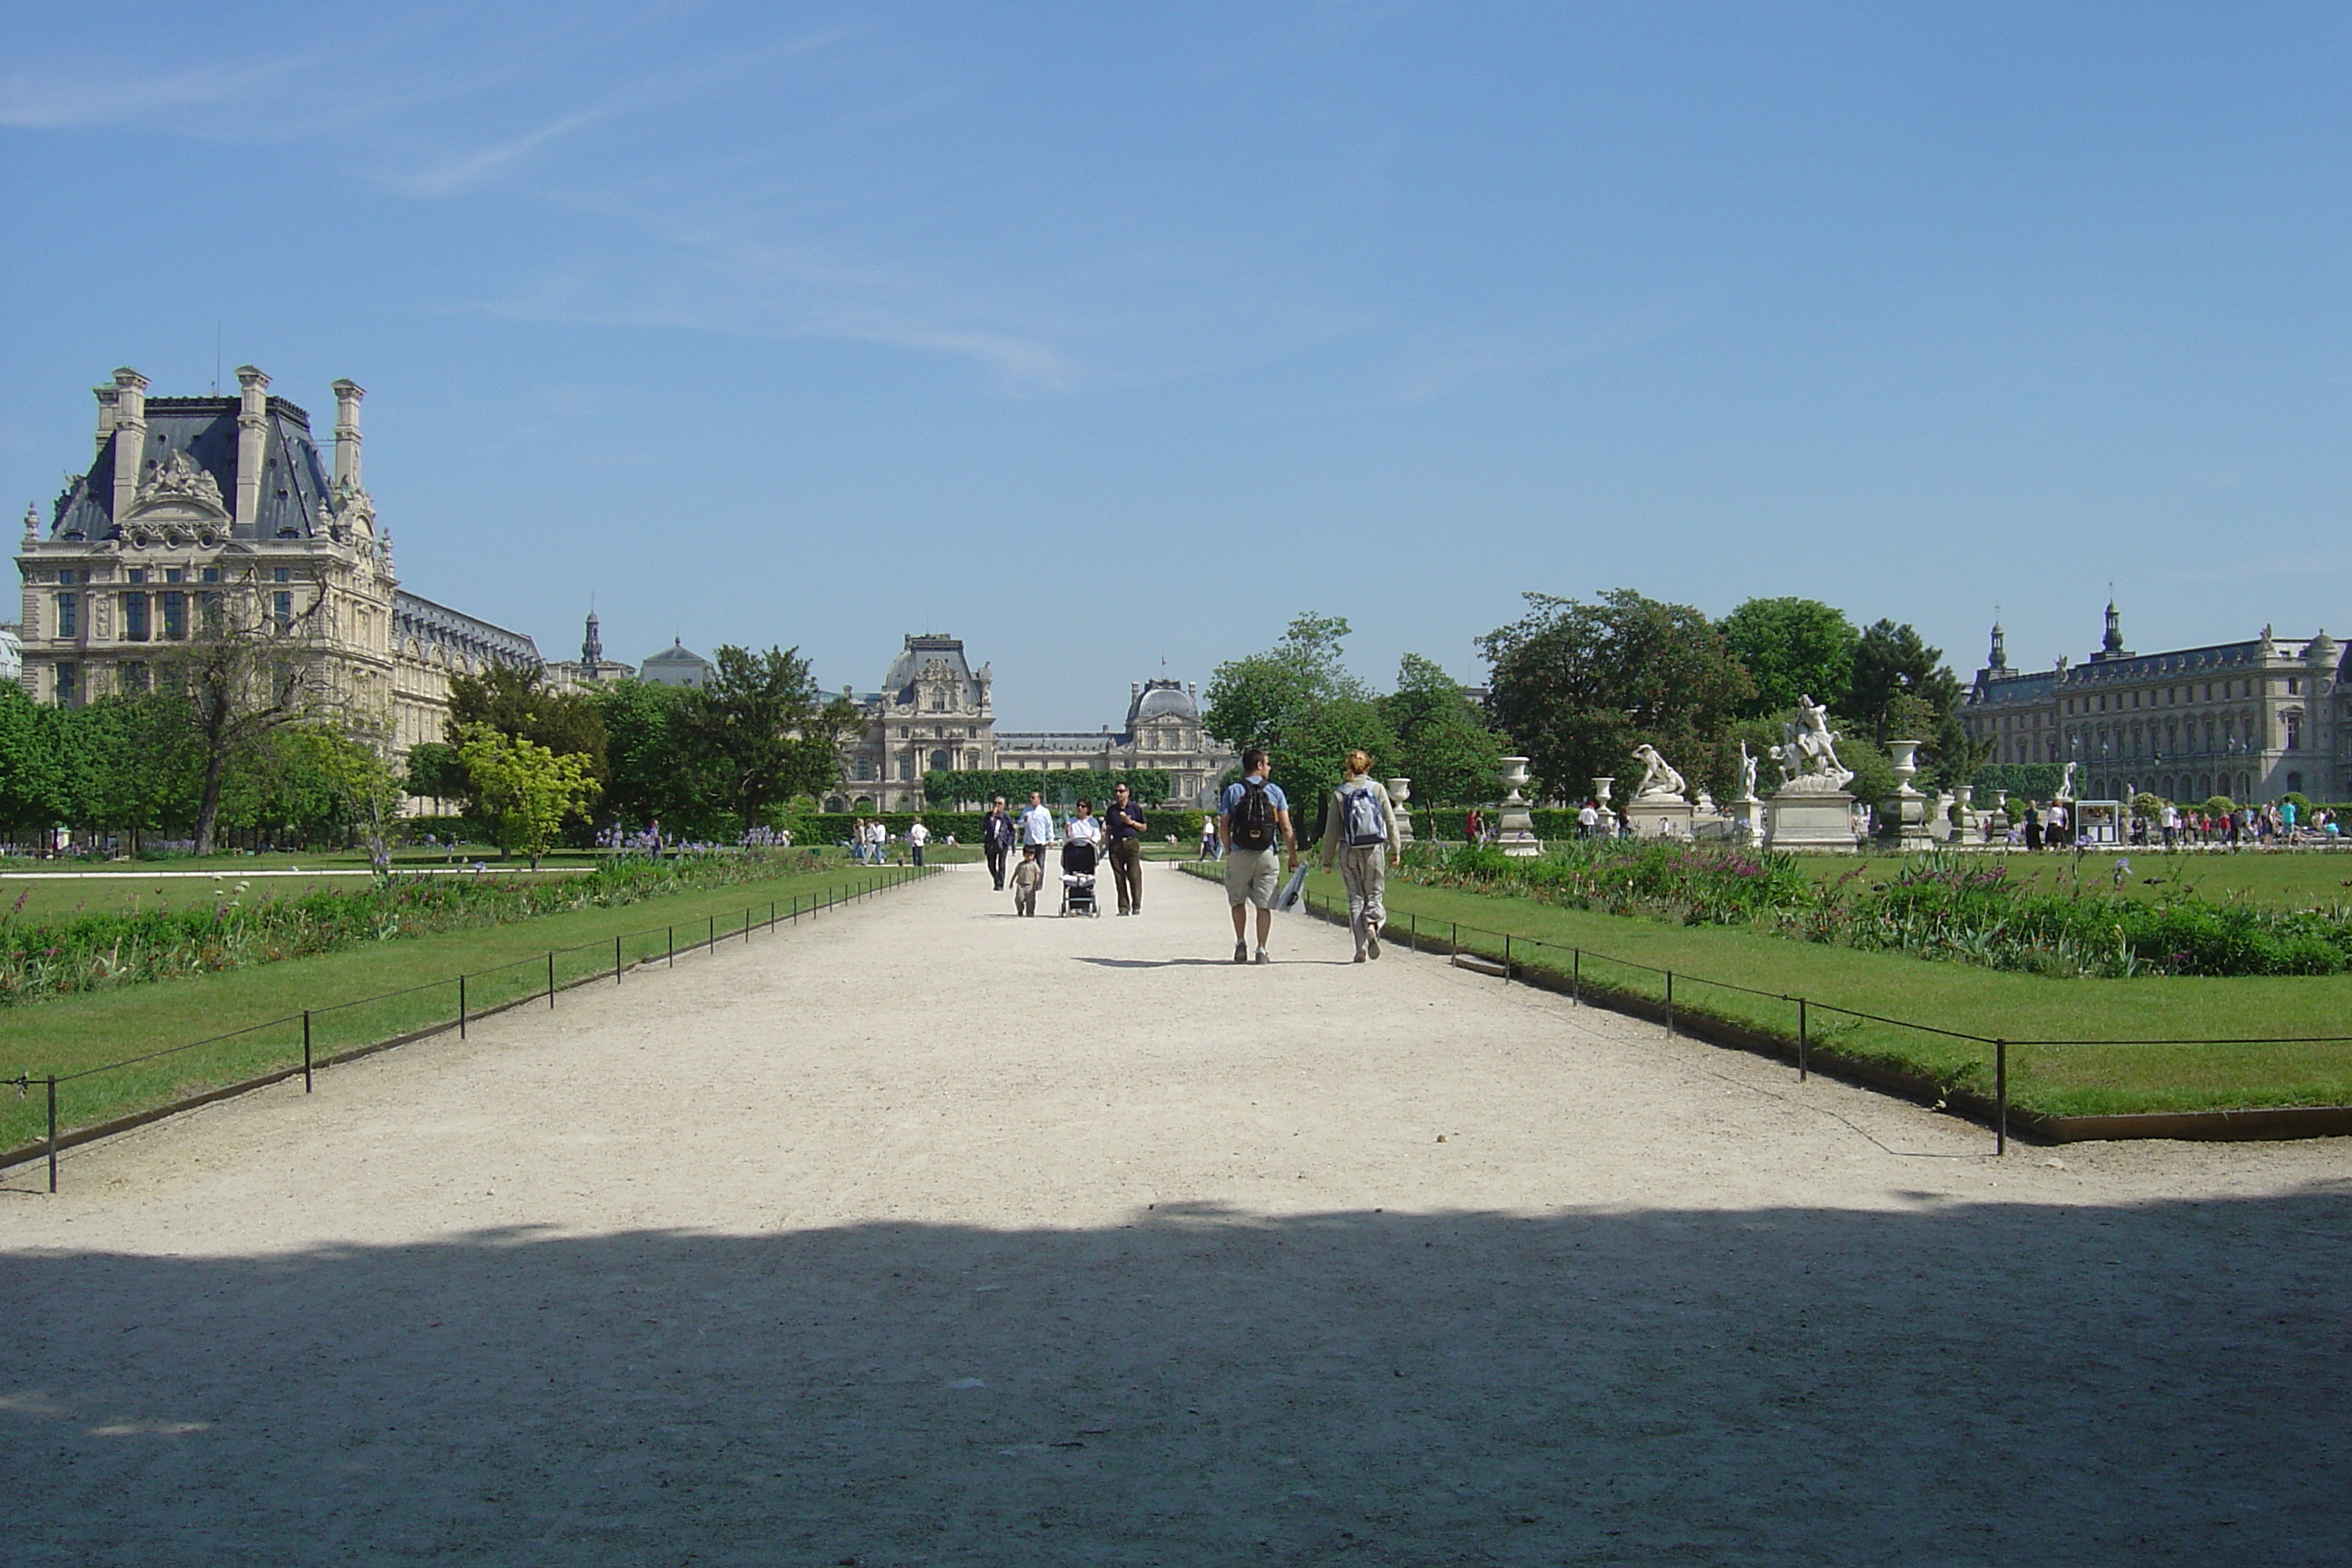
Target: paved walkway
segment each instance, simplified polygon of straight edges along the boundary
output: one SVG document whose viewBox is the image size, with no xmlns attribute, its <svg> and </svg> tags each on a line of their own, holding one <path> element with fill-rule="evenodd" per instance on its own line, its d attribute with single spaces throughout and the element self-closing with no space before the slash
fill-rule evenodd
<svg viewBox="0 0 2352 1568">
<path fill-rule="evenodd" d="M 2210 1563 L 2338 1560 L 2351 1522 L 2346 1144 L 2088 1146 L 1990 1160 L 1980 1129 L 1403 953 L 1350 967 L 1343 931 L 1286 917 L 1269 968 L 1233 967 L 1218 892 L 1155 867 L 1142 920 L 1016 921 L 973 867 L 832 918 L 419 1046 L 188 1115 L 70 1155 L 60 1197 L 0 1183 L 0 1420 L 12 1563 Z"/>
</svg>

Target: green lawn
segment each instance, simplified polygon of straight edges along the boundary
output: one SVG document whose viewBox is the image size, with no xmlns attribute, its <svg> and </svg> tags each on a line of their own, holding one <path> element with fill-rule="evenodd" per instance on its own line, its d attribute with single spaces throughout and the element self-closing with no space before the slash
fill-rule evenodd
<svg viewBox="0 0 2352 1568">
<path fill-rule="evenodd" d="M 1814 944 L 1738 928 L 1693 927 L 1557 908 L 1523 899 L 1390 881 L 1388 894 L 1392 926 L 1444 935 L 1460 921 L 1465 949 L 1499 954 L 1503 931 L 1512 934 L 1514 958 L 1569 970 L 1570 948 L 1581 947 L 1586 979 L 1654 998 L 1663 994 L 1663 978 L 1633 964 L 1675 972 L 1675 1005 L 1795 1037 L 1795 997 L 1991 1038 L 2081 1040 L 2352 1034 L 2352 976 L 2299 978 L 2061 980 Z M 2011 1047 L 2011 1102 L 2024 1109 L 2059 1115 L 2352 1103 L 2352 1045 L 2266 1045 L 2238 1047 L 2069 1046 Z M 1991 1047 L 1905 1028 L 1826 1016 L 1816 1007 L 1811 1027 L 1816 1043 L 1990 1092 Z M 1336 878 L 1318 872 L 1308 885 L 1318 897 L 1344 900 Z M 1710 980 L 1771 993 L 1759 998 L 1706 984 Z M 1558 945 L 1531 950 L 1525 938 Z"/>
<path fill-rule="evenodd" d="M 320 1056 L 373 1042 L 456 1017 L 458 971 L 467 972 L 467 1004 L 471 1012 L 545 989 L 549 950 L 585 945 L 556 956 L 558 983 L 611 971 L 616 935 L 625 963 L 663 957 L 673 928 L 678 949 L 703 942 L 712 929 L 742 941 L 747 914 L 754 924 L 849 889 L 905 877 L 904 871 L 835 866 L 732 887 L 672 895 L 618 908 L 569 912 L 501 926 L 453 931 L 188 979 L 95 993 L 0 1011 L 0 1076 L 63 1074 L 236 1031 L 231 1038 L 59 1086 L 61 1128 L 86 1125 L 300 1061 L 300 1010 L 313 1009 L 313 1048 Z M 0 1097 L 0 1150 L 35 1141 L 47 1126 L 43 1093 L 37 1085 L 20 1102 L 12 1092 Z"/>
<path fill-rule="evenodd" d="M 1973 868 L 2000 863 L 2019 884 L 2046 890 L 2070 890 L 2079 879 L 2082 889 L 2121 890 L 2132 896 L 2152 898 L 2184 888 L 2213 900 L 2240 896 L 2260 902 L 2294 908 L 2352 901 L 2352 853 L 2325 851 L 2206 852 L 2178 854 L 2125 847 L 2075 856 L 2069 854 L 1969 854 L 1967 863 Z M 1819 882 L 1833 881 L 1860 869 L 1859 882 L 1885 881 L 1900 868 L 1902 857 L 1883 855 L 1799 857 L 1801 863 Z M 2129 871 L 2118 884 L 2114 868 L 2118 858 L 2128 862 Z"/>
</svg>

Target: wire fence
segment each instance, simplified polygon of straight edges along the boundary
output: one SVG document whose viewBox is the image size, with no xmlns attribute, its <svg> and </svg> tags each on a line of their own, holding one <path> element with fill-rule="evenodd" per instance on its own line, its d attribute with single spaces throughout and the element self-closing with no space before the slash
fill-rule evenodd
<svg viewBox="0 0 2352 1568">
<path fill-rule="evenodd" d="M 542 953 L 354 1000 L 295 1012 L 222 1034 L 69 1072 L 36 1074 L 28 1070 L 0 1083 L 24 1100 L 37 1090 L 45 1096 L 46 1133 L 40 1142 L 0 1154 L 0 1168 L 47 1158 L 47 1192 L 58 1192 L 59 1152 L 199 1105 L 299 1077 L 308 1094 L 320 1068 L 455 1030 L 464 1040 L 471 1025 L 489 1016 L 543 1002 L 552 1009 L 561 992 L 596 984 L 622 984 L 629 971 L 675 963 L 850 904 L 938 872 L 936 868 L 877 868 L 874 875 L 818 893 L 746 906 L 740 917 L 710 913 L 702 921 L 652 927 L 589 942 L 546 949 Z M 142 1103 L 139 1110 L 82 1125 L 74 1122 L 72 1098 L 79 1087 L 108 1084 L 107 1103 Z"/>
<path fill-rule="evenodd" d="M 1620 957 L 1591 948 L 1446 921 L 1422 927 L 1417 913 L 1407 912 L 1402 938 L 1407 947 L 1470 962 L 1507 981 L 1537 984 L 1565 994 L 1572 1004 L 1658 1018 L 1668 1036 L 1689 1031 L 1728 1043 L 1792 1057 L 1801 1081 L 1811 1076 L 1817 1049 L 1832 1054 L 1841 1075 L 1909 1092 L 1934 1092 L 1940 1106 L 1977 1116 L 1991 1126 L 1997 1155 L 2007 1153 L 2011 1125 L 2010 1079 L 2021 1053 L 2099 1048 L 2140 1051 L 2167 1048 L 2346 1047 L 2352 1035 L 2128 1038 L 2031 1038 L 1995 1037 L 1885 1016 L 1799 994 L 1755 987 Z M 1898 1032 L 1933 1045 L 1900 1054 L 1909 1067 L 1889 1067 L 1857 1051 L 1864 1025 Z M 1307 912 L 1334 923 L 1349 923 L 1346 903 L 1307 893 L 1301 898 Z M 1196 862 L 1183 868 L 1208 880 L 1222 876 L 1214 862 Z M 1708 996 L 1740 997 L 1738 1007 L 1706 1005 Z M 1384 943 L 1400 940 L 1393 918 L 1381 933 Z"/>
</svg>

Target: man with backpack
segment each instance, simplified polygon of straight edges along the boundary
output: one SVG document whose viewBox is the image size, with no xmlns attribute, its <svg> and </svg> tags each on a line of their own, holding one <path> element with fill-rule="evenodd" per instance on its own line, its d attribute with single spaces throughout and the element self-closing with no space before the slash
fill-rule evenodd
<svg viewBox="0 0 2352 1568">
<path fill-rule="evenodd" d="M 1386 921 L 1383 898 L 1385 868 L 1401 864 L 1402 844 L 1396 810 L 1383 785 L 1370 775 L 1373 759 L 1361 749 L 1351 751 L 1346 758 L 1347 775 L 1332 795 L 1328 812 L 1320 858 L 1325 869 L 1339 868 L 1349 900 L 1349 922 L 1355 943 L 1354 963 L 1380 957 L 1380 933 Z"/>
<path fill-rule="evenodd" d="M 1226 851 L 1225 882 L 1235 935 L 1234 963 L 1248 963 L 1247 922 L 1249 906 L 1256 907 L 1256 963 L 1269 963 L 1265 946 L 1270 932 L 1272 906 L 1280 875 L 1297 867 L 1297 852 L 1286 795 L 1267 777 L 1266 752 L 1254 747 L 1244 753 L 1244 779 L 1227 786 L 1222 796 L 1218 821 L 1219 837 Z M 1286 857 L 1286 868 L 1278 863 L 1276 848 L 1277 837 Z"/>
</svg>

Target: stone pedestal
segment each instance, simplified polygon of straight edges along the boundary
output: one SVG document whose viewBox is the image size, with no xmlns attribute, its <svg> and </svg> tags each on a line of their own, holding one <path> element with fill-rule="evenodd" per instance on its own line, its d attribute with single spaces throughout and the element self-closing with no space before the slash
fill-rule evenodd
<svg viewBox="0 0 2352 1568">
<path fill-rule="evenodd" d="M 1763 801 L 1751 793 L 1733 801 L 1731 807 L 1733 842 L 1744 844 L 1759 844 L 1766 836 L 1765 805 Z"/>
<path fill-rule="evenodd" d="M 1695 810 L 1690 803 L 1676 796 L 1638 796 L 1626 806 L 1625 814 L 1631 835 L 1637 838 L 1671 838 L 1687 841 L 1692 837 Z"/>
<path fill-rule="evenodd" d="M 1523 790 L 1528 780 L 1528 759 L 1522 757 L 1501 758 L 1501 777 L 1507 791 L 1498 811 L 1499 847 L 1506 855 L 1517 858 L 1534 858 L 1541 855 L 1542 845 L 1536 834 Z"/>
<path fill-rule="evenodd" d="M 1876 819 L 1877 835 L 1881 842 L 1905 854 L 1935 849 L 1940 837 L 1930 826 L 1931 803 L 1910 784 L 1916 772 L 1916 754 L 1921 742 L 1915 741 L 1893 741 L 1888 743 L 1897 784 L 1897 792 L 1879 807 Z"/>
<path fill-rule="evenodd" d="M 1784 790 L 1765 800 L 1766 842 L 1770 849 L 1788 852 L 1854 852 L 1859 847 L 1853 818 L 1853 795 L 1842 790 L 1790 794 Z"/>
<path fill-rule="evenodd" d="M 1408 804 L 1411 793 L 1409 778 L 1399 777 L 1385 781 L 1388 795 L 1396 811 L 1398 837 L 1401 845 L 1414 842 L 1414 833 Z"/>
</svg>

